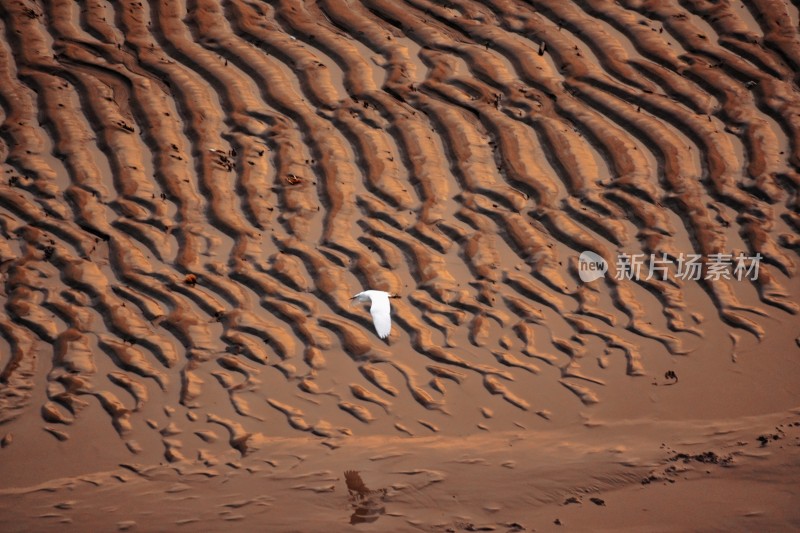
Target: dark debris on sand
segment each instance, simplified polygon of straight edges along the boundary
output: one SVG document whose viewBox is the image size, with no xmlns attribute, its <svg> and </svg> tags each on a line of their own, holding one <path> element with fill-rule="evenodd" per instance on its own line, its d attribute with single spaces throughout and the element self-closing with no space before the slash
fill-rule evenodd
<svg viewBox="0 0 800 533">
<path fill-rule="evenodd" d="M 711 464 L 716 464 L 726 466 L 733 462 L 733 456 L 729 454 L 724 456 L 721 456 L 712 451 L 708 451 L 698 454 L 677 453 L 667 460 L 672 462 L 677 461 L 681 461 L 685 463 L 695 462 Z"/>
</svg>

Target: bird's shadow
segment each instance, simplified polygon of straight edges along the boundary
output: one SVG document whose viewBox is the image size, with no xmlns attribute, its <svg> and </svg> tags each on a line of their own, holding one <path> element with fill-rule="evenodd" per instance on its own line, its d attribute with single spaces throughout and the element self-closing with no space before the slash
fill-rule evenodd
<svg viewBox="0 0 800 533">
<path fill-rule="evenodd" d="M 372 490 L 367 488 L 360 475 L 357 471 L 348 470 L 344 472 L 345 480 L 348 489 L 350 502 L 353 508 L 353 512 L 350 517 L 350 524 L 371 523 L 376 521 L 382 515 L 386 512 L 384 501 L 386 494 L 386 489 Z"/>
</svg>

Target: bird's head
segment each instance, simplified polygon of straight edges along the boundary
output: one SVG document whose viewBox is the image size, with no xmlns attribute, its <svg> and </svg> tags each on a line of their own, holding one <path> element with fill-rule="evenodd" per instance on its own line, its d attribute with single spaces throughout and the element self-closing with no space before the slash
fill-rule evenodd
<svg viewBox="0 0 800 533">
<path fill-rule="evenodd" d="M 363 292 L 361 292 L 356 294 L 350 298 L 351 301 L 355 300 L 356 301 L 365 301 L 369 300 L 369 299 L 368 295 Z"/>
</svg>

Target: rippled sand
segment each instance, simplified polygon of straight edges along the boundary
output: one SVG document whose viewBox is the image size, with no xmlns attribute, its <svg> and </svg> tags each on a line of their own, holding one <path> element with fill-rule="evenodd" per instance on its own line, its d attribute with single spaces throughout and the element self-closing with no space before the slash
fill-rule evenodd
<svg viewBox="0 0 800 533">
<path fill-rule="evenodd" d="M 707 1 L 493 0 L 139 1 L 0 1 L 0 280 L 0 530 L 63 529 L 219 530 L 338 531 L 359 523 L 359 529 L 397 531 L 597 529 L 800 529 L 800 331 L 797 263 L 800 246 L 800 42 L 798 6 L 785 0 Z M 619 254 L 713 257 L 719 253 L 762 257 L 757 279 L 699 279 L 623 279 L 616 266 Z M 367 308 L 348 299 L 366 287 L 393 292 L 393 332 L 385 343 L 375 334 Z M 578 255 L 589 249 L 610 265 L 604 279 L 581 282 Z"/>
</svg>

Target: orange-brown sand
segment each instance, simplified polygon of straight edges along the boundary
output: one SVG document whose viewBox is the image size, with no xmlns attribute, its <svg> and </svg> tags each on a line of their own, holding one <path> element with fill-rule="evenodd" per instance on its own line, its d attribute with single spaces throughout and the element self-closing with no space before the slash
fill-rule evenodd
<svg viewBox="0 0 800 533">
<path fill-rule="evenodd" d="M 789 0 L 582 1 L 546 0 L 182 0 L 140 1 L 5 0 L 0 2 L 0 386 L 0 531 L 710 531 L 800 530 L 800 197 L 800 14 Z M 393 330 L 386 342 L 377 337 L 367 308 L 348 299 L 366 288 L 393 292 Z M 605 277 L 589 282 L 581 279 L 584 250 L 607 262 Z M 647 260 L 638 280 L 621 275 L 619 254 L 641 254 Z M 732 265 L 737 256 L 761 258 L 758 273 L 737 280 Z M 680 276 L 678 258 L 700 256 L 699 280 Z M 666 259 L 668 276 L 649 275 L 650 257 Z M 718 277 L 719 254 L 731 254 L 731 268 Z"/>
</svg>

